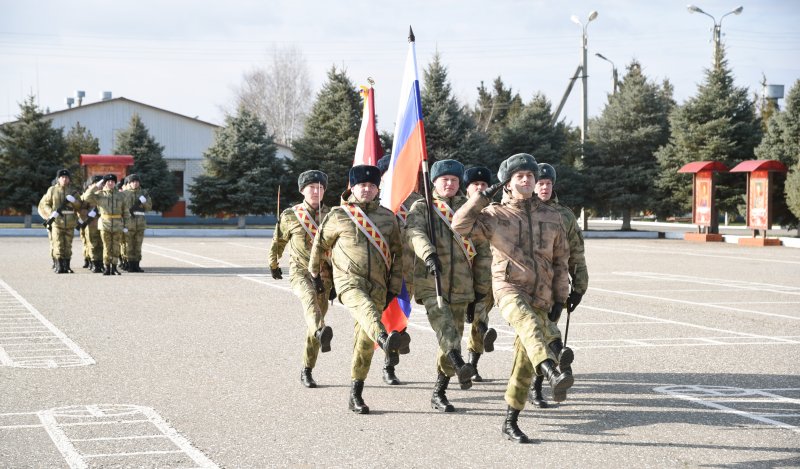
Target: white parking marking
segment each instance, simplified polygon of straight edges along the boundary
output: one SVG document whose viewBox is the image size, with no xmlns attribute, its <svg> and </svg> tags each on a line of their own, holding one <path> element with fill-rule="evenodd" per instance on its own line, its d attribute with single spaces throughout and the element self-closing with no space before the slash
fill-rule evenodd
<svg viewBox="0 0 800 469">
<path fill-rule="evenodd" d="M 0 297 L 15 309 L 14 314 L 0 317 L 0 326 L 4 327 L 0 335 L 0 366 L 27 368 L 55 368 L 93 365 L 97 362 L 92 358 L 68 337 L 51 323 L 34 307 L 4 281 L 0 279 Z M 32 353 L 32 352 L 45 351 L 50 353 L 42 354 Z M 52 347 L 44 351 L 40 347 Z"/>
<path fill-rule="evenodd" d="M 650 254 L 671 254 L 695 257 L 702 257 L 731 259 L 741 263 L 742 259 L 740 256 L 721 255 L 702 253 L 696 251 L 682 250 L 651 248 L 652 247 L 644 248 L 620 247 L 616 246 L 596 244 L 592 244 L 591 249 L 602 249 L 618 251 L 623 251 L 638 252 Z M 758 257 L 748 257 L 746 261 L 751 262 L 782 263 L 789 264 L 800 264 L 800 261 L 773 259 Z"/>
<path fill-rule="evenodd" d="M 739 403 L 751 403 L 756 402 L 768 404 L 776 403 L 781 405 L 788 404 L 800 405 L 800 400 L 788 398 L 764 390 L 717 386 L 685 385 L 657 386 L 654 391 L 692 402 L 728 413 L 740 416 L 796 432 L 800 432 L 800 428 L 774 419 L 769 416 L 776 416 L 780 418 L 790 418 L 795 414 L 757 414 L 736 409 L 730 406 Z M 719 404 L 720 400 L 730 405 Z M 748 397 L 748 399 L 739 400 L 742 397 Z M 753 395 L 760 399 L 752 399 Z M 800 389 L 790 389 L 795 392 Z"/>
<path fill-rule="evenodd" d="M 206 468 L 218 468 L 215 464 L 174 429 L 156 412 L 148 407 L 133 405 L 86 405 L 52 409 L 36 413 L 42 424 L 71 469 L 88 468 L 87 459 L 108 459 L 99 465 L 131 465 L 123 461 L 133 456 L 154 456 L 148 459 L 148 465 L 160 467 L 185 467 L 190 463 L 193 467 Z M 179 461 L 172 457 L 160 460 L 159 455 L 174 455 L 182 454 L 186 457 Z M 89 432 L 91 437 L 79 437 Z M 146 422 L 144 427 L 140 425 L 127 426 Z M 80 426 L 88 429 L 79 431 Z"/>
<path fill-rule="evenodd" d="M 723 286 L 735 289 L 763 292 L 769 292 L 792 295 L 800 295 L 800 287 L 754 282 L 725 279 L 674 274 L 668 274 L 652 272 L 612 272 L 616 275 L 626 276 L 663 281 L 667 281 L 717 286 Z"/>
</svg>

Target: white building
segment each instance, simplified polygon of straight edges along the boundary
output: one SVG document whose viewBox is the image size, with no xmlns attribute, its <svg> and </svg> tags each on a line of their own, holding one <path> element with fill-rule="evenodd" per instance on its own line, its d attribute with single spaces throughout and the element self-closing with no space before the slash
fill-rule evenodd
<svg viewBox="0 0 800 469">
<path fill-rule="evenodd" d="M 65 134 L 77 123 L 86 128 L 93 136 L 99 140 L 100 154 L 112 154 L 115 145 L 118 132 L 128 129 L 132 116 L 138 114 L 149 133 L 164 149 L 163 155 L 176 180 L 176 189 L 180 198 L 179 205 L 188 206 L 191 201 L 191 195 L 188 188 L 195 178 L 204 173 L 203 164 L 203 153 L 212 145 L 217 125 L 138 102 L 123 97 L 111 98 L 110 94 L 106 93 L 103 100 L 49 113 L 45 117 L 51 119 L 54 128 L 63 127 Z M 277 145 L 277 156 L 286 159 L 292 158 L 291 150 L 283 145 Z M 186 214 L 191 214 L 187 207 Z"/>
</svg>

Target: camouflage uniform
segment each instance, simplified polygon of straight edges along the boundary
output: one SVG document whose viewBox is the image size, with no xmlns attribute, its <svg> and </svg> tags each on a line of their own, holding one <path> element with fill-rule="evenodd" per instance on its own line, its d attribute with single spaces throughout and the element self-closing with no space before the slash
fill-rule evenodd
<svg viewBox="0 0 800 469">
<path fill-rule="evenodd" d="M 301 300 L 307 329 L 304 354 L 302 359 L 304 367 L 314 369 L 320 349 L 320 343 L 316 336 L 316 332 L 325 326 L 324 319 L 328 309 L 328 300 L 332 284 L 332 270 L 328 261 L 323 260 L 320 267 L 320 275 L 323 281 L 324 293 L 317 293 L 312 281 L 309 277 L 308 266 L 313 240 L 296 215 L 294 210 L 290 208 L 282 212 L 279 222 L 276 227 L 269 253 L 269 263 L 271 269 L 279 269 L 279 260 L 288 244 L 290 248 L 290 268 L 291 274 L 290 281 L 293 293 Z M 318 212 L 310 205 L 304 201 L 301 205 L 306 212 L 319 224 L 331 210 L 323 204 Z"/>
<path fill-rule="evenodd" d="M 494 305 L 494 298 L 491 289 L 491 269 L 492 257 L 490 248 L 488 243 L 476 243 L 476 247 L 478 254 L 473 264 L 473 274 L 476 279 L 485 277 L 487 281 L 475 281 L 475 293 L 485 295 L 482 299 L 476 302 L 475 307 L 473 320 L 471 324 L 467 347 L 470 353 L 481 354 L 485 352 L 484 345 L 484 336 L 485 332 L 481 330 L 480 324 L 483 323 L 488 329 L 489 319 L 489 313 Z M 477 362 L 472 364 L 476 366 Z"/>
<path fill-rule="evenodd" d="M 380 205 L 378 199 L 368 202 L 357 202 L 348 189 L 343 195 L 342 206 L 334 207 L 323 221 L 313 244 L 308 269 L 314 275 L 320 274 L 326 253 L 330 250 L 334 284 L 340 300 L 350 311 L 355 320 L 354 333 L 354 348 L 351 369 L 352 380 L 363 382 L 367 377 L 374 352 L 374 344 L 385 330 L 381 322 L 382 313 L 385 307 L 388 293 L 396 294 L 400 291 L 402 283 L 402 245 L 398 221 L 394 213 Z M 389 248 L 391 265 L 387 266 L 381 255 L 345 212 L 345 206 L 359 206 L 378 228 Z"/>
<path fill-rule="evenodd" d="M 405 281 L 407 291 L 410 299 L 414 297 L 414 274 L 416 259 L 413 249 L 408 243 L 406 232 L 410 210 L 415 202 L 424 198 L 420 193 L 412 192 L 403 203 L 400 212 L 405 206 L 405 215 L 397 214 L 400 222 L 401 235 L 401 239 L 403 243 L 403 277 Z"/>
<path fill-rule="evenodd" d="M 100 214 L 99 228 L 103 245 L 103 263 L 107 266 L 116 266 L 120 258 L 120 243 L 123 237 L 124 231 L 130 222 L 130 211 L 129 198 L 123 193 L 118 192 L 115 188 L 101 190 L 95 185 L 91 185 L 82 196 L 87 203 L 95 204 Z"/>
<path fill-rule="evenodd" d="M 152 200 L 147 190 L 140 188 L 135 190 L 129 187 L 122 192 L 129 197 L 129 203 L 131 207 L 132 215 L 128 228 L 129 230 L 125 237 L 125 251 L 124 256 L 127 261 L 136 263 L 140 262 L 142 256 L 141 252 L 146 225 L 145 212 L 152 210 Z M 140 197 L 144 197 L 145 201 L 141 202 Z"/>
<path fill-rule="evenodd" d="M 548 359 L 556 363 L 557 357 L 546 345 L 557 339 L 546 326 L 548 313 L 555 302 L 565 303 L 569 292 L 568 265 L 569 252 L 564 224 L 557 210 L 540 202 L 537 198 L 527 199 L 506 199 L 501 204 L 489 205 L 488 197 L 476 193 L 454 216 L 453 228 L 463 235 L 472 235 L 473 239 L 489 240 L 493 256 L 492 267 L 492 284 L 502 316 L 515 330 L 515 362 L 504 399 L 510 407 L 518 411 L 524 408 L 534 371 Z"/>
<path fill-rule="evenodd" d="M 78 219 L 77 212 L 83 207 L 79 191 L 70 184 L 63 186 L 57 184 L 50 187 L 40 200 L 38 207 L 38 211 L 41 217 L 46 220 L 50 218 L 53 212 L 61 208 L 61 215 L 56 217 L 51 226 L 51 256 L 55 259 L 72 259 L 72 245 L 74 237 L 74 232 Z M 75 202 L 66 201 L 69 194 L 75 198 Z"/>
</svg>

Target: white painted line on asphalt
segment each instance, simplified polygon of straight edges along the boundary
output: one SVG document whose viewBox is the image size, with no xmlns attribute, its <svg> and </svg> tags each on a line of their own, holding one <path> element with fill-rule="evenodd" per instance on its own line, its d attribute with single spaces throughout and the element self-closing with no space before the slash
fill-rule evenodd
<svg viewBox="0 0 800 469">
<path fill-rule="evenodd" d="M 154 248 L 161 249 L 166 251 L 184 255 L 194 257 L 205 260 L 218 263 L 232 267 L 237 268 L 241 268 L 242 266 L 225 261 L 216 259 L 209 257 L 196 254 L 185 251 L 169 248 L 161 246 L 148 245 L 148 248 Z"/>
<path fill-rule="evenodd" d="M 173 428 L 154 410 L 148 407 L 133 405 L 102 405 L 71 406 L 36 412 L 42 425 L 71 468 L 88 468 L 87 459 L 109 459 L 109 461 L 97 463 L 102 466 L 111 465 L 128 465 L 134 463 L 124 463 L 125 459 L 134 456 L 152 456 L 146 463 L 156 467 L 185 467 L 187 463 L 200 468 L 218 468 L 215 464 Z M 181 462 L 172 457 L 164 459 L 157 456 L 180 454 L 187 456 Z M 169 446 L 154 447 L 146 442 L 162 440 Z M 76 428 L 91 428 L 92 438 L 86 438 L 86 431 L 77 432 Z M 150 424 L 144 429 L 140 426 L 128 428 L 127 423 L 146 423 Z M 137 460 L 136 464 L 141 464 L 141 460 Z"/>
<path fill-rule="evenodd" d="M 591 249 L 602 249 L 616 251 L 623 251 L 638 252 L 650 254 L 670 254 L 683 255 L 693 257 L 703 257 L 714 258 L 731 259 L 741 263 L 744 260 L 751 262 L 781 263 L 786 264 L 796 264 L 800 265 L 800 261 L 791 260 L 775 259 L 760 257 L 749 257 L 744 259 L 740 256 L 722 255 L 702 253 L 695 251 L 654 248 L 642 248 L 622 247 L 606 244 L 604 245 L 592 243 Z"/>
<path fill-rule="evenodd" d="M 662 281 L 702 284 L 700 285 L 724 286 L 730 288 L 760 292 L 769 292 L 792 295 L 800 295 L 800 287 L 765 283 L 715 278 L 651 272 L 614 272 L 615 275 L 625 276 Z"/>
<path fill-rule="evenodd" d="M 775 403 L 783 404 L 788 403 L 800 405 L 800 400 L 787 398 L 761 390 L 729 387 L 692 385 L 657 386 L 654 391 L 699 404 L 708 407 L 721 410 L 725 413 L 737 415 L 770 425 L 800 433 L 800 427 L 792 425 L 755 413 L 742 411 L 729 406 L 720 404 L 717 398 L 721 396 L 729 397 L 742 396 L 756 396 L 765 397 L 760 402 L 768 404 Z M 736 404 L 736 399 L 725 402 Z"/>
<path fill-rule="evenodd" d="M 97 362 L 92 358 L 68 337 L 51 323 L 34 307 L 4 281 L 0 279 L 0 297 L 9 302 L 12 298 L 16 301 L 16 307 L 20 312 L 27 311 L 23 322 L 31 322 L 36 321 L 41 328 L 32 328 L 33 332 L 27 333 L 23 330 L 16 329 L 0 335 L 0 366 L 27 368 L 51 368 L 93 365 Z M 43 356 L 20 355 L 20 349 L 12 347 L 18 345 L 32 346 L 53 345 L 59 347 L 48 351 L 53 352 L 63 351 L 63 354 Z M 19 318 L 0 318 L 0 325 L 14 327 L 19 325 Z M 51 342 L 46 344 L 39 341 L 43 339 Z"/>
<path fill-rule="evenodd" d="M 800 316 L 793 316 L 774 313 L 769 313 L 761 311 L 717 305 L 709 303 L 699 302 L 661 297 L 659 296 L 631 293 L 624 291 L 604 289 L 595 287 L 589 287 L 589 290 L 635 297 L 644 298 L 668 302 L 720 309 L 730 311 L 741 312 L 772 317 L 794 320 L 800 320 Z"/>
<path fill-rule="evenodd" d="M 800 301 L 786 301 L 782 302 L 776 301 L 740 301 L 736 302 L 709 302 L 708 304 L 716 305 L 737 304 L 800 304 Z"/>
<path fill-rule="evenodd" d="M 229 242 L 226 244 L 228 244 L 245 248 L 253 250 L 255 250 L 267 252 L 269 251 L 269 247 L 262 247 L 247 245 L 239 243 L 233 242 Z"/>
<path fill-rule="evenodd" d="M 172 256 L 160 253 L 146 248 L 142 251 L 148 254 L 152 254 L 167 258 L 199 267 L 203 267 L 203 268 L 207 267 L 207 266 L 182 259 Z"/>
</svg>

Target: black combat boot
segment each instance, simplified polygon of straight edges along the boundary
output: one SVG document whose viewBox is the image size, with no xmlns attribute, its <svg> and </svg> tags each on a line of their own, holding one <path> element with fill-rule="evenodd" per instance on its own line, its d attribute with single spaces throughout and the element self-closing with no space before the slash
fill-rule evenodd
<svg viewBox="0 0 800 469">
<path fill-rule="evenodd" d="M 93 272 L 102 274 L 104 269 L 103 268 L 103 264 L 101 260 L 96 260 L 98 261 L 93 261 L 94 267 L 94 268 Z"/>
<path fill-rule="evenodd" d="M 317 384 L 312 376 L 312 369 L 306 366 L 301 372 L 300 378 L 303 385 L 308 388 L 316 388 Z"/>
<path fill-rule="evenodd" d="M 572 374 L 571 364 L 574 360 L 574 351 L 566 346 L 565 348 L 561 339 L 557 339 L 548 345 L 557 357 L 559 364 L 559 370 L 564 373 Z"/>
<path fill-rule="evenodd" d="M 384 382 L 388 385 L 400 385 L 401 383 L 395 373 L 395 367 L 390 365 L 384 365 L 382 377 Z"/>
<path fill-rule="evenodd" d="M 71 268 L 70 263 L 71 265 L 71 258 L 66 258 L 68 259 L 64 259 L 64 263 L 65 273 L 74 273 L 74 272 Z"/>
<path fill-rule="evenodd" d="M 483 339 L 484 347 L 484 352 L 490 352 L 494 351 L 494 343 L 497 337 L 496 329 L 492 328 L 489 328 L 485 322 L 479 321 L 477 326 L 478 330 L 481 335 Z"/>
<path fill-rule="evenodd" d="M 324 353 L 331 351 L 331 342 L 333 335 L 332 328 L 328 326 L 323 326 L 315 332 L 315 338 L 320 342 L 321 352 Z"/>
<path fill-rule="evenodd" d="M 455 408 L 451 405 L 446 396 L 445 392 L 448 386 L 450 379 L 451 378 L 441 373 L 438 373 L 437 380 L 433 392 L 431 400 L 431 405 L 433 409 L 443 412 L 454 412 Z"/>
<path fill-rule="evenodd" d="M 530 441 L 526 434 L 519 429 L 517 421 L 520 411 L 509 406 L 507 409 L 507 414 L 502 427 L 502 432 L 507 439 L 522 444 L 529 443 Z"/>
<path fill-rule="evenodd" d="M 394 331 L 390 333 L 382 332 L 378 339 L 378 344 L 385 353 L 386 357 L 385 364 L 391 366 L 396 366 L 399 362 L 399 349 L 402 342 L 401 333 Z"/>
<path fill-rule="evenodd" d="M 478 371 L 478 367 L 477 366 L 479 361 L 482 354 L 474 352 L 470 350 L 468 354 L 469 356 L 469 362 L 475 370 L 475 374 L 471 377 L 472 381 L 477 382 L 482 382 L 483 380 Z"/>
<path fill-rule="evenodd" d="M 109 276 L 112 275 L 112 271 L 111 266 L 110 264 L 105 264 L 104 268 L 103 275 Z"/>
<path fill-rule="evenodd" d="M 58 261 L 56 258 L 52 258 L 52 270 L 57 273 L 59 269 Z"/>
<path fill-rule="evenodd" d="M 65 265 L 64 260 L 63 258 L 58 258 L 57 261 L 57 265 L 58 263 L 57 269 L 54 271 L 58 274 L 61 274 L 66 273 Z"/>
<path fill-rule="evenodd" d="M 144 271 L 140 266 L 140 262 L 138 259 L 137 261 L 133 261 L 133 272 L 142 273 L 144 273 Z"/>
<path fill-rule="evenodd" d="M 472 388 L 472 377 L 476 372 L 475 368 L 469 363 L 465 363 L 459 350 L 453 349 L 448 352 L 447 355 L 454 367 L 459 381 L 459 384 L 462 390 L 466 390 Z"/>
<path fill-rule="evenodd" d="M 117 266 L 116 264 L 112 264 L 111 269 L 112 267 L 112 275 L 117 275 L 121 276 L 122 275 L 121 272 L 120 273 L 118 269 L 117 271 Z"/>
<path fill-rule="evenodd" d="M 539 369 L 542 375 L 547 378 L 551 386 L 553 394 L 553 400 L 556 402 L 561 402 L 567 399 L 567 390 L 574 384 L 574 379 L 571 374 L 563 373 L 559 373 L 553 361 L 548 359 L 539 364 Z"/>
<path fill-rule="evenodd" d="M 360 414 L 369 414 L 369 407 L 365 403 L 362 397 L 362 394 L 364 385 L 364 381 L 360 380 L 353 380 L 351 390 L 348 407 L 352 412 Z"/>
<path fill-rule="evenodd" d="M 410 353 L 410 347 L 411 337 L 407 332 L 405 328 L 404 330 L 400 332 L 401 339 L 400 346 L 398 352 L 400 354 L 406 354 Z"/>
<path fill-rule="evenodd" d="M 544 399 L 542 393 L 543 376 L 535 376 L 532 385 L 531 389 L 529 392 L 528 401 L 532 404 L 540 408 L 547 408 L 548 406 L 547 402 Z"/>
<path fill-rule="evenodd" d="M 84 261 L 85 261 L 82 267 L 82 268 L 87 269 L 91 266 L 91 263 L 90 258 L 86 257 L 85 256 Z"/>
</svg>

